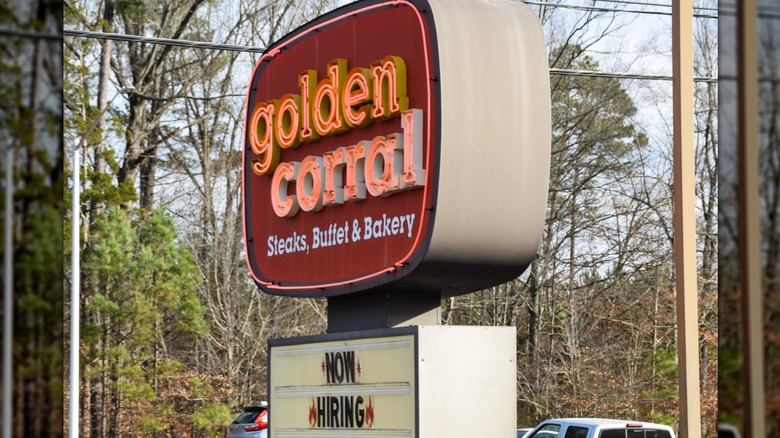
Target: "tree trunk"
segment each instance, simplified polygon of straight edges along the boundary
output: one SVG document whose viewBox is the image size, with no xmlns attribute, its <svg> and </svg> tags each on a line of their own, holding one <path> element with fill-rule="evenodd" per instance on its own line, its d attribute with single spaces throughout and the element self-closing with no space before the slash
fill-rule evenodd
<svg viewBox="0 0 780 438">
<path fill-rule="evenodd" d="M 538 262 L 535 258 L 531 265 L 531 269 L 529 277 L 529 296 L 530 300 L 529 313 L 528 336 L 528 371 L 531 390 L 535 392 L 538 388 L 539 384 L 538 353 L 538 340 L 539 320 L 538 316 L 539 300 L 538 273 Z"/>
<path fill-rule="evenodd" d="M 139 207 L 149 213 L 154 209 L 154 190 L 156 179 L 156 170 L 158 161 L 156 148 L 153 148 L 144 155 L 140 169 L 140 184 Z"/>
<path fill-rule="evenodd" d="M 109 77 L 112 70 L 110 65 L 113 45 L 111 39 L 105 39 L 102 43 L 100 56 L 100 60 L 98 90 L 98 110 L 101 111 L 97 127 L 101 133 L 101 139 L 95 148 L 94 161 L 94 171 L 103 174 L 106 170 L 106 161 L 104 156 L 105 150 L 105 141 L 106 121 L 107 117 L 106 108 L 108 104 L 108 93 Z M 103 32 L 111 32 L 111 24 L 114 18 L 114 5 L 113 0 L 106 0 L 103 15 Z M 101 205 L 94 205 L 92 210 L 96 213 L 100 212 Z"/>
<path fill-rule="evenodd" d="M 147 101 L 137 94 L 132 94 L 129 96 L 130 108 L 129 125 L 126 134 L 126 148 L 124 159 L 119 173 L 117 177 L 120 185 L 126 182 L 135 184 L 139 170 L 146 144 L 145 126 L 146 124 L 146 109 Z M 127 201 L 121 206 L 129 211 L 133 206 L 133 201 Z"/>
</svg>

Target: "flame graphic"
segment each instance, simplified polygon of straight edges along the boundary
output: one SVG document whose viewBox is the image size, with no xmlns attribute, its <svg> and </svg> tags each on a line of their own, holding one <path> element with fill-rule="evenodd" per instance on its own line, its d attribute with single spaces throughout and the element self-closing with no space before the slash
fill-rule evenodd
<svg viewBox="0 0 780 438">
<path fill-rule="evenodd" d="M 316 425 L 317 415 L 314 398 L 311 398 L 311 405 L 309 409 L 309 422 L 311 427 L 315 427 Z"/>
<path fill-rule="evenodd" d="M 370 428 L 372 428 L 374 423 L 374 407 L 372 402 L 372 398 L 370 395 L 368 398 L 368 404 L 366 408 L 366 425 Z"/>
</svg>

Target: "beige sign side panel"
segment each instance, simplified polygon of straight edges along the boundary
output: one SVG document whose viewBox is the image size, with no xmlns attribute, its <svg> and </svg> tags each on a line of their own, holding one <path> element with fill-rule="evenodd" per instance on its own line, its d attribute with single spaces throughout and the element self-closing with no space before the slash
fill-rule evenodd
<svg viewBox="0 0 780 438">
<path fill-rule="evenodd" d="M 495 0 L 430 0 L 432 12 L 435 19 L 440 67 L 441 103 L 441 161 L 435 222 L 427 261 L 467 263 L 476 261 L 489 264 L 526 266 L 534 256 L 541 238 L 547 198 L 550 156 L 550 95 L 546 48 L 541 24 L 529 7 L 519 2 Z"/>
<path fill-rule="evenodd" d="M 414 337 L 410 335 L 398 336 L 314 343 L 272 347 L 270 363 L 271 375 L 270 387 L 271 437 L 315 437 L 338 436 L 383 437 L 415 437 L 415 386 Z M 351 417 L 351 425 L 346 425 L 347 417 Z M 341 359 L 348 356 L 349 360 Z"/>
<path fill-rule="evenodd" d="M 452 437 L 465 438 L 506 438 L 514 435 L 516 427 L 516 327 L 436 326 L 419 326 L 418 362 L 419 384 L 420 438 Z"/>
</svg>

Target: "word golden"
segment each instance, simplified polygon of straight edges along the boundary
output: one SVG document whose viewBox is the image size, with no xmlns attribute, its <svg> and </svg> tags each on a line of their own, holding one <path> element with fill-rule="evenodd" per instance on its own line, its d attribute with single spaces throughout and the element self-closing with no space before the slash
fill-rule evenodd
<svg viewBox="0 0 780 438">
<path fill-rule="evenodd" d="M 370 69 L 357 67 L 347 71 L 347 60 L 340 58 L 327 63 L 328 77 L 317 83 L 317 70 L 306 70 L 300 74 L 298 79 L 300 94 L 285 94 L 279 99 L 257 103 L 253 108 L 248 128 L 249 140 L 252 151 L 258 158 L 252 160 L 252 170 L 257 175 L 266 175 L 274 171 L 279 163 L 282 149 L 296 149 L 303 143 L 317 141 L 321 136 L 337 134 L 358 127 L 366 126 L 376 119 L 385 119 L 395 116 L 408 109 L 408 98 L 406 94 L 406 65 L 401 57 L 387 56 L 382 60 L 372 63 Z"/>
</svg>

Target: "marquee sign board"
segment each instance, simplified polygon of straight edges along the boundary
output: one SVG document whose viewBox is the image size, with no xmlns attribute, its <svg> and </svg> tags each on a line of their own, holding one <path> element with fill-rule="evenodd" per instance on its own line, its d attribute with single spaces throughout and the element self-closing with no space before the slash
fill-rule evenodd
<svg viewBox="0 0 780 438">
<path fill-rule="evenodd" d="M 411 326 L 400 328 L 269 340 L 269 369 L 273 370 L 269 377 L 270 437 L 327 437 L 340 436 L 381 437 L 506 436 L 515 429 L 516 329 L 512 327 Z M 463 421 L 464 414 L 471 418 L 489 418 L 490 421 Z"/>
<path fill-rule="evenodd" d="M 550 100 L 546 51 L 540 23 L 528 7 L 518 2 L 459 0 L 369 0 L 347 5 L 308 23 L 272 45 L 257 63 L 248 87 L 243 155 L 244 223 L 247 262 L 256 284 L 266 292 L 279 295 L 332 297 L 368 291 L 439 291 L 445 296 L 469 292 L 510 280 L 520 274 L 534 257 L 541 235 L 546 201 L 550 145 Z"/>
</svg>

